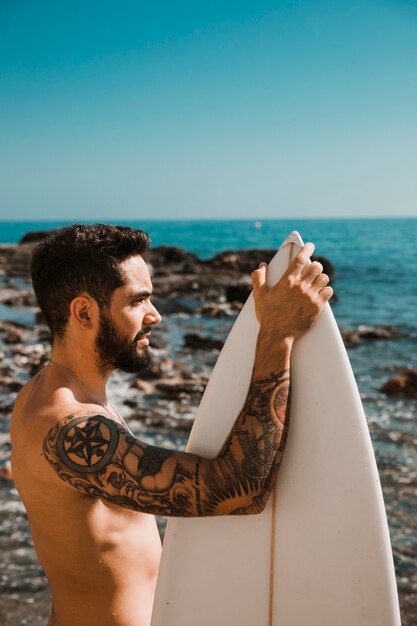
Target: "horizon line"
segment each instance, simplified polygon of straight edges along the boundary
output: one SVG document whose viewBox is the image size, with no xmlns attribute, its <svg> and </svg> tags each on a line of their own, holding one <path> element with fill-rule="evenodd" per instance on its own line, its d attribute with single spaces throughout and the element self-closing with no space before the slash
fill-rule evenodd
<svg viewBox="0 0 417 626">
<path fill-rule="evenodd" d="M 58 223 L 62 222 L 83 223 L 90 223 L 123 222 L 227 222 L 246 221 L 261 222 L 282 221 L 305 220 L 313 221 L 316 220 L 341 220 L 345 219 L 356 220 L 372 220 L 393 219 L 397 220 L 408 219 L 417 219 L 417 215 L 399 215 L 391 216 L 387 215 L 373 216 L 344 216 L 320 216 L 312 217 L 302 216 L 280 217 L 224 217 L 190 218 L 185 217 L 177 218 L 170 218 L 166 217 L 158 218 L 141 218 L 113 217 L 103 219 L 97 218 L 88 219 L 82 218 L 70 218 L 54 219 L 46 218 L 30 219 L 26 218 L 16 219 L 8 219 L 0 218 L 0 223 Z"/>
</svg>

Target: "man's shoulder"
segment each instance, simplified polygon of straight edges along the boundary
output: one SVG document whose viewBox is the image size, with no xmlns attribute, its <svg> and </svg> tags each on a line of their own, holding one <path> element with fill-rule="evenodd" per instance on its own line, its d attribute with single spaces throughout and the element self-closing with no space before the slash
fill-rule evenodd
<svg viewBox="0 0 417 626">
<path fill-rule="evenodd" d="M 62 431 L 62 435 L 70 435 L 73 424 L 96 417 L 105 418 L 105 410 L 90 404 L 86 405 L 79 403 L 74 403 L 63 406 L 44 404 L 31 409 L 28 405 L 24 408 L 24 413 L 16 415 L 12 431 L 12 457 L 14 472 L 23 469 L 26 476 L 35 473 L 38 479 L 57 482 L 56 478 L 45 458 L 45 445 L 52 435 L 57 436 Z M 61 481 L 57 481 L 61 487 Z"/>
<path fill-rule="evenodd" d="M 48 416 L 48 428 L 42 430 L 48 435 L 53 429 L 55 432 L 66 431 L 76 425 L 92 424 L 96 422 L 101 422 L 106 423 L 110 421 L 117 423 L 113 416 L 102 407 L 91 404 L 73 404 L 72 406 L 60 407 Z"/>
<path fill-rule="evenodd" d="M 12 415 L 11 426 L 11 433 L 35 440 L 43 440 L 51 428 L 82 417 L 87 417 L 100 414 L 104 416 L 108 414 L 103 407 L 90 403 L 83 403 L 76 401 L 71 397 L 60 394 L 50 394 L 36 393 L 34 386 L 35 376 L 21 389 L 16 399 Z"/>
<path fill-rule="evenodd" d="M 27 381 L 25 383 L 18 392 L 15 399 L 14 404 L 12 416 L 13 417 L 18 414 L 29 397 L 34 391 L 37 382 L 39 378 L 43 371 L 40 371 Z"/>
</svg>

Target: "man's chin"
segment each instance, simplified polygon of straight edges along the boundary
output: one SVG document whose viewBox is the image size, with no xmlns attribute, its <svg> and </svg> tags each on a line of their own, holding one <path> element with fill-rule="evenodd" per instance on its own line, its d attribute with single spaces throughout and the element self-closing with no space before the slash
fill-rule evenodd
<svg viewBox="0 0 417 626">
<path fill-rule="evenodd" d="M 144 346 L 139 349 L 137 349 L 136 354 L 129 359 L 121 359 L 117 366 L 118 369 L 126 373 L 130 373 L 139 374 L 147 371 L 151 368 L 152 364 L 152 357 L 150 352 L 147 346 Z"/>
</svg>

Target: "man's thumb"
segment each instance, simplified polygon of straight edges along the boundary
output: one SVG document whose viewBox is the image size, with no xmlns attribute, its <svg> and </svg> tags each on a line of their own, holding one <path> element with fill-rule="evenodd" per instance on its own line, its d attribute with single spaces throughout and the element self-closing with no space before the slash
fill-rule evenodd
<svg viewBox="0 0 417 626">
<path fill-rule="evenodd" d="M 266 280 L 266 274 L 267 266 L 265 262 L 261 262 L 258 268 L 258 269 L 253 272 L 252 273 L 252 280 L 254 289 L 258 289 L 262 288 L 265 284 Z"/>
</svg>

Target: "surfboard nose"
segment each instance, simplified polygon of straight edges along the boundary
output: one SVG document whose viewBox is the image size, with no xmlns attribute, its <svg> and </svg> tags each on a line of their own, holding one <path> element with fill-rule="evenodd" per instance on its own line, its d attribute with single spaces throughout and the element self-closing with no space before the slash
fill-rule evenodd
<svg viewBox="0 0 417 626">
<path fill-rule="evenodd" d="M 294 230 L 287 237 L 280 247 L 282 248 L 283 247 L 291 243 L 293 243 L 301 247 L 305 244 L 304 243 L 298 231 Z"/>
</svg>

